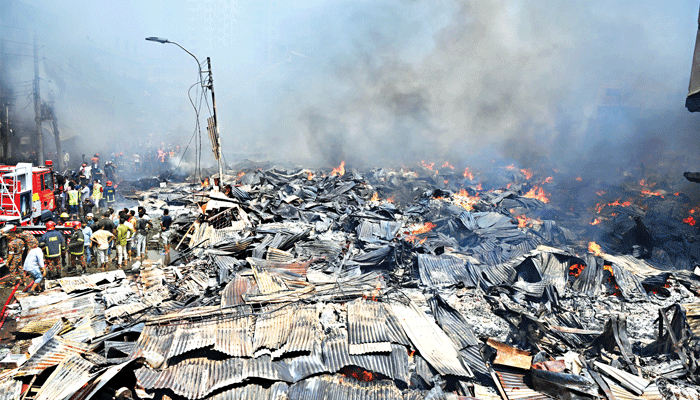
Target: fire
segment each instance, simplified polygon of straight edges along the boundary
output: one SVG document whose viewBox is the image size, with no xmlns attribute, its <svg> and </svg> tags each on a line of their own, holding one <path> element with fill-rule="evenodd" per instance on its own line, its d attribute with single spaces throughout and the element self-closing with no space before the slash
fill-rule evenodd
<svg viewBox="0 0 700 400">
<path fill-rule="evenodd" d="M 644 195 L 651 196 L 657 196 L 663 198 L 665 198 L 664 197 L 659 191 L 653 192 L 647 189 L 645 189 L 640 192 Z"/>
<path fill-rule="evenodd" d="M 421 161 L 422 166 L 431 171 L 435 170 L 433 168 L 435 164 L 434 162 L 432 163 L 428 163 L 424 161 Z"/>
<path fill-rule="evenodd" d="M 598 203 L 596 206 L 596 211 L 597 213 L 601 213 L 602 209 L 607 206 L 612 206 L 610 207 L 616 206 L 627 207 L 631 205 L 631 201 L 620 202 L 619 198 L 613 202 L 605 204 L 606 203 Z"/>
<path fill-rule="evenodd" d="M 521 228 L 525 228 L 527 224 L 530 219 L 524 216 L 517 216 L 516 218 L 518 222 L 518 227 Z"/>
<path fill-rule="evenodd" d="M 210 182 L 208 177 L 206 178 L 202 181 L 202 187 L 206 187 L 209 186 Z"/>
<path fill-rule="evenodd" d="M 239 179 L 243 177 L 244 175 L 245 177 L 245 172 L 242 171 L 237 174 L 237 179 Z"/>
<path fill-rule="evenodd" d="M 527 192 L 523 197 L 537 199 L 543 202 L 544 203 L 548 203 L 549 199 L 546 197 L 546 193 L 539 187 L 535 186 Z"/>
<path fill-rule="evenodd" d="M 694 216 L 689 216 L 689 217 L 683 220 L 683 222 L 692 226 L 695 226 L 696 222 L 696 220 L 692 217 Z"/>
<path fill-rule="evenodd" d="M 449 168 L 454 170 L 455 168 L 450 163 L 446 161 L 442 166 L 442 168 Z"/>
<path fill-rule="evenodd" d="M 379 201 L 379 197 L 377 192 L 374 192 L 373 196 L 371 197 L 370 201 L 374 201 L 375 202 Z"/>
<path fill-rule="evenodd" d="M 508 170 L 514 170 L 516 167 L 515 168 L 514 164 L 509 164 L 511 165 L 504 167 Z"/>
<path fill-rule="evenodd" d="M 607 193 L 606 192 L 606 191 L 596 191 L 596 193 L 598 196 L 602 196 Z"/>
<path fill-rule="evenodd" d="M 553 181 L 553 177 L 549 176 L 551 177 L 547 177 L 543 182 L 543 184 L 551 183 Z"/>
<path fill-rule="evenodd" d="M 394 196 L 392 196 L 386 199 L 386 201 L 390 203 L 393 203 L 394 201 Z"/>
<path fill-rule="evenodd" d="M 584 179 L 582 177 L 578 177 L 574 179 L 577 181 L 580 182 Z"/>
<path fill-rule="evenodd" d="M 345 161 L 342 161 L 340 165 L 336 168 L 333 169 L 331 173 L 331 176 L 343 176 L 345 173 Z"/>
<path fill-rule="evenodd" d="M 463 174 L 464 178 L 466 178 L 473 181 L 474 177 L 472 173 L 468 167 L 466 167 Z"/>
<path fill-rule="evenodd" d="M 479 202 L 479 195 L 474 196 L 470 196 L 468 192 L 464 189 L 459 190 L 461 191 L 454 195 L 455 202 L 462 207 L 469 211 L 473 209 L 475 204 Z"/>
<path fill-rule="evenodd" d="M 602 222 L 599 218 L 595 218 L 590 224 L 591 225 L 597 225 L 601 223 Z"/>
<path fill-rule="evenodd" d="M 308 171 L 307 174 L 307 180 L 312 180 L 315 176 L 315 174 L 310 171 Z"/>
<path fill-rule="evenodd" d="M 475 186 L 476 190 L 481 191 L 482 189 L 482 183 L 480 182 Z"/>
<path fill-rule="evenodd" d="M 646 180 L 642 179 L 639 181 L 639 185 L 641 186 L 645 186 L 645 181 Z"/>
<path fill-rule="evenodd" d="M 532 171 L 528 169 L 521 169 L 520 171 L 524 174 L 527 180 L 529 180 L 533 175 Z"/>
<path fill-rule="evenodd" d="M 585 267 L 581 264 L 574 264 L 570 266 L 569 271 L 569 275 L 576 277 L 580 276 Z"/>
<path fill-rule="evenodd" d="M 432 230 L 436 225 L 430 222 L 426 222 L 420 227 L 411 231 L 412 234 L 415 235 L 419 234 L 426 233 Z"/>
<path fill-rule="evenodd" d="M 599 256 L 603 254 L 601 248 L 601 246 L 594 242 L 589 242 L 588 247 L 588 251 L 592 253 L 596 256 Z"/>
</svg>

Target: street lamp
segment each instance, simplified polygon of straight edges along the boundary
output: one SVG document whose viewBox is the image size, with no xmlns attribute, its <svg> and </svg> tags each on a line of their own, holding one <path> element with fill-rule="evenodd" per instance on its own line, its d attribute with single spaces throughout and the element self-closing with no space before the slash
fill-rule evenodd
<svg viewBox="0 0 700 400">
<path fill-rule="evenodd" d="M 209 125 L 208 130 L 210 134 L 210 138 L 215 156 L 218 162 L 219 176 L 219 184 L 223 185 L 223 168 L 222 164 L 223 160 L 222 150 L 217 116 L 214 90 L 213 85 L 213 79 L 211 67 L 211 62 L 209 57 L 207 57 L 207 61 L 208 71 L 202 71 L 201 64 L 195 55 L 178 43 L 165 38 L 153 37 L 147 37 L 145 40 L 164 44 L 167 43 L 175 44 L 195 59 L 197 63 L 200 79 L 200 83 L 204 87 L 210 89 L 212 97 L 213 118 L 213 126 Z M 208 75 L 207 84 L 203 85 L 201 77 L 203 72 L 207 72 Z"/>
</svg>

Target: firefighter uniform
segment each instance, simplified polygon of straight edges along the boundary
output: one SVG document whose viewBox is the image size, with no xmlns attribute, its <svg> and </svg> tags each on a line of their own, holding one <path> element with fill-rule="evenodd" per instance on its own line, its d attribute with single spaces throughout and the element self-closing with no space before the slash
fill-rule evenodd
<svg viewBox="0 0 700 400">
<path fill-rule="evenodd" d="M 8 266 L 11 273 L 15 273 L 21 271 L 23 266 L 23 255 L 25 247 L 25 243 L 21 238 L 16 238 L 8 243 L 8 256 L 11 255 L 12 257 Z"/>
<path fill-rule="evenodd" d="M 104 194 L 107 205 L 107 207 L 111 207 L 114 205 L 116 192 L 113 186 L 108 183 L 107 186 L 104 187 Z"/>
<path fill-rule="evenodd" d="M 85 250 L 84 245 L 84 235 L 82 230 L 74 225 L 75 229 L 73 234 L 71 235 L 70 242 L 68 246 L 68 251 L 70 252 L 70 256 L 71 266 L 73 266 L 78 274 L 86 272 Z"/>
<path fill-rule="evenodd" d="M 17 234 L 17 237 L 23 240 L 25 244 L 26 247 L 25 252 L 33 249 L 37 247 L 39 243 L 37 239 L 31 233 L 24 231 Z"/>
<path fill-rule="evenodd" d="M 61 232 L 54 230 L 49 230 L 41 236 L 40 241 L 46 244 L 45 251 L 45 264 L 49 274 L 52 279 L 61 278 L 62 262 L 62 257 L 61 259 L 62 252 L 65 247 L 65 240 Z"/>
</svg>

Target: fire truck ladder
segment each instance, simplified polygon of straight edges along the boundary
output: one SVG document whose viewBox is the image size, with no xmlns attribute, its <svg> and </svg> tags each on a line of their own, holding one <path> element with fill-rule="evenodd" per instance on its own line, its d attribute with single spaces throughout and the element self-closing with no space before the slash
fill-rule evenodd
<svg viewBox="0 0 700 400">
<path fill-rule="evenodd" d="M 21 220 L 21 214 L 15 200 L 18 194 L 17 190 L 17 186 L 15 182 L 16 172 L 10 172 L 2 175 L 2 179 L 0 179 L 0 210 L 2 210 L 2 215 L 0 215 L 0 221 L 4 221 Z M 12 179 L 12 184 L 8 186 L 6 179 Z"/>
</svg>

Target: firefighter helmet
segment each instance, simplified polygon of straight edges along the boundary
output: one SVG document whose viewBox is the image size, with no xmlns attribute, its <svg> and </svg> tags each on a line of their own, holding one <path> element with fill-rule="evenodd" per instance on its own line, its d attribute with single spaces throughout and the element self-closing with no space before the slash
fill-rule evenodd
<svg viewBox="0 0 700 400">
<path fill-rule="evenodd" d="M 106 183 L 107 186 L 111 186 L 112 185 L 112 181 L 109 181 L 109 179 Z"/>
<path fill-rule="evenodd" d="M 48 221 L 46 224 L 46 229 L 47 231 L 51 231 L 55 229 L 55 222 L 51 221 Z"/>
<path fill-rule="evenodd" d="M 65 219 L 69 218 L 69 216 L 66 212 L 62 212 L 64 213 L 61 213 L 59 217 L 61 218 L 65 218 Z"/>
</svg>

